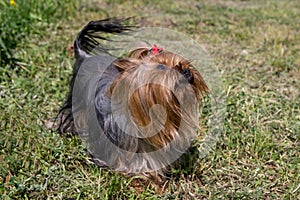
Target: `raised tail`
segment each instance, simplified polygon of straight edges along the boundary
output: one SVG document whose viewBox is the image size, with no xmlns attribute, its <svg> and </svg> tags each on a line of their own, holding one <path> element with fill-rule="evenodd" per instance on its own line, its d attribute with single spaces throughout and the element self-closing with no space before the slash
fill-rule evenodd
<svg viewBox="0 0 300 200">
<path fill-rule="evenodd" d="M 89 22 L 81 31 L 78 35 L 74 43 L 75 58 L 80 59 L 88 57 L 94 54 L 96 54 L 100 52 L 107 53 L 109 49 L 105 48 L 99 41 L 108 39 L 104 36 L 107 36 L 107 34 L 118 34 L 130 31 L 133 27 L 134 26 L 125 25 L 125 23 L 131 18 L 109 18 L 103 20 L 93 21 Z"/>
</svg>

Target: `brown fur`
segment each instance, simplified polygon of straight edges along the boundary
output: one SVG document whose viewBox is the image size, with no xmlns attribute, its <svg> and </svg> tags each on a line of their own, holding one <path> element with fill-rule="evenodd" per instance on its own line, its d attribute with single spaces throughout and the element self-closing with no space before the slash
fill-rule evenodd
<svg viewBox="0 0 300 200">
<path fill-rule="evenodd" d="M 120 81 L 133 85 L 138 81 L 137 73 L 133 73 L 137 68 L 144 65 L 149 66 L 149 69 L 153 68 L 153 73 L 149 75 L 148 80 L 152 80 L 157 82 L 156 80 L 163 82 L 168 81 L 168 84 L 176 84 L 179 80 L 177 75 L 165 76 L 170 73 L 163 74 L 156 70 L 154 70 L 157 65 L 161 64 L 165 66 L 169 69 L 174 69 L 178 72 L 185 69 L 189 69 L 193 77 L 193 81 L 191 84 L 194 93 L 198 101 L 200 101 L 204 93 L 209 91 L 207 86 L 202 77 L 197 70 L 195 70 L 190 62 L 182 57 L 173 53 L 165 51 L 157 54 L 151 54 L 151 49 L 147 48 L 137 48 L 129 53 L 128 58 L 118 60 L 113 63 L 119 70 L 121 73 L 114 81 L 110 88 L 110 96 L 117 85 Z M 130 98 L 129 107 L 135 123 L 142 127 L 147 126 L 151 121 L 150 113 L 151 107 L 157 104 L 161 105 L 166 109 L 167 119 L 162 130 L 158 133 L 150 137 L 147 136 L 147 130 L 144 135 L 147 139 L 143 139 L 147 144 L 152 146 L 156 149 L 160 149 L 169 143 L 174 137 L 175 132 L 178 130 L 182 116 L 182 111 L 180 107 L 180 103 L 171 90 L 158 84 L 152 83 L 147 83 L 135 90 Z M 156 120 L 160 117 L 156 115 Z M 173 77 L 174 80 L 168 80 Z"/>
</svg>

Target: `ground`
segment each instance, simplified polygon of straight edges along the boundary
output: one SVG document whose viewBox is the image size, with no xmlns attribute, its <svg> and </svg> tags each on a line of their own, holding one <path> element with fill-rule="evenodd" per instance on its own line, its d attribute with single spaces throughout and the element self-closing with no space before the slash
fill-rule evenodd
<svg viewBox="0 0 300 200">
<path fill-rule="evenodd" d="M 300 198 L 300 48 L 300 4 L 298 0 L 272 1 L 247 0 L 235 1 L 216 0 L 208 1 L 158 1 L 110 1 L 43 1 L 47 10 L 42 10 L 39 1 L 32 5 L 30 18 L 33 22 L 28 30 L 26 24 L 17 22 L 13 30 L 19 29 L 17 43 L 13 48 L 16 61 L 0 67 L 0 104 L 1 108 L 0 121 L 0 195 L 5 199 L 44 199 L 48 198 L 69 199 L 295 199 Z M 74 60 L 68 49 L 78 32 L 87 21 L 114 16 L 136 16 L 135 22 L 143 26 L 158 26 L 172 29 L 183 33 L 194 39 L 205 48 L 223 77 L 227 103 L 224 129 L 214 150 L 204 158 L 194 158 L 181 169 L 174 170 L 170 180 L 164 187 L 159 187 L 141 180 L 137 177 L 130 177 L 104 169 L 99 168 L 87 160 L 86 151 L 80 139 L 73 137 L 61 137 L 52 126 L 53 121 L 66 94 Z M 9 9 L 20 15 L 23 9 L 21 1 L 15 1 L 16 5 L 10 4 L 1 2 L 1 20 L 7 19 L 11 20 L 2 26 L 2 33 L 17 34 L 6 28 L 17 20 L 26 18 L 3 17 Z"/>
</svg>

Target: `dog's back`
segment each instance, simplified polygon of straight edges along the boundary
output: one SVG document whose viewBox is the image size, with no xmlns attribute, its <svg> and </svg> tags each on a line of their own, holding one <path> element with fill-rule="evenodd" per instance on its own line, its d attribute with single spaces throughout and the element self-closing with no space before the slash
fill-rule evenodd
<svg viewBox="0 0 300 200">
<path fill-rule="evenodd" d="M 62 134 L 67 132 L 71 132 L 77 134 L 73 121 L 72 106 L 72 95 L 74 83 L 79 69 L 82 63 L 85 59 L 95 55 L 103 53 L 109 55 L 108 50 L 101 45 L 101 40 L 106 40 L 106 34 L 119 34 L 131 30 L 132 26 L 128 26 L 124 24 L 130 18 L 110 18 L 108 19 L 93 21 L 89 22 L 79 33 L 74 43 L 74 51 L 76 60 L 73 69 L 73 75 L 70 84 L 70 89 L 66 100 L 61 108 L 57 117 L 58 123 L 58 131 Z"/>
</svg>

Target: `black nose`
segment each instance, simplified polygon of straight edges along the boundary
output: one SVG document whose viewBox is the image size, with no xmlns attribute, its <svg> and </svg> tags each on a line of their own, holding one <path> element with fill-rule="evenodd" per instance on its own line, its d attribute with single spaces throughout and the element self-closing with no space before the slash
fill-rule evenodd
<svg viewBox="0 0 300 200">
<path fill-rule="evenodd" d="M 158 64 L 156 68 L 160 70 L 165 70 L 166 68 L 166 66 L 161 64 L 159 64 L 159 66 Z"/>
<path fill-rule="evenodd" d="M 184 75 L 184 76 L 187 80 L 188 82 L 192 84 L 194 79 L 194 78 L 191 72 L 190 73 L 190 69 L 183 69 L 180 73 Z"/>
</svg>

